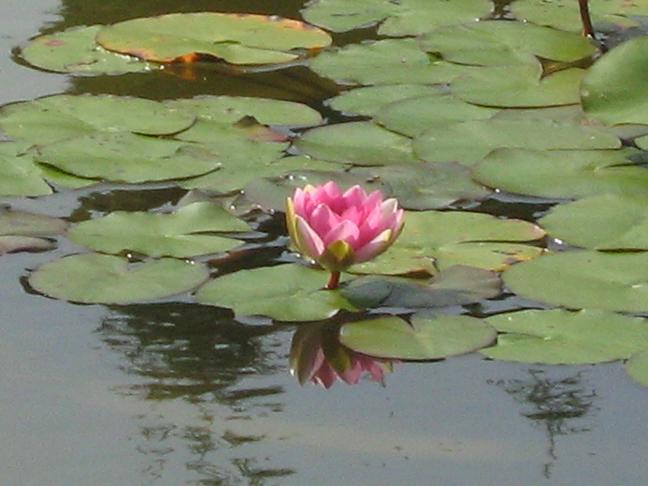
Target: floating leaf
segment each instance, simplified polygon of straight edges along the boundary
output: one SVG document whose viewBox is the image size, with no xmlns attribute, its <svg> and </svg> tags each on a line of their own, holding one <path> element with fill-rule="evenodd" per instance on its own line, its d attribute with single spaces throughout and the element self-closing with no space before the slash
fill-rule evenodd
<svg viewBox="0 0 648 486">
<path fill-rule="evenodd" d="M 353 122 L 326 126 L 309 130 L 296 142 L 296 146 L 303 152 L 315 158 L 328 161 L 370 166 L 408 163 L 417 161 L 412 152 L 410 139 L 384 129 L 370 122 Z"/>
<path fill-rule="evenodd" d="M 631 356 L 625 366 L 628 375 L 638 383 L 643 386 L 648 387 L 648 349 L 638 352 Z"/>
<path fill-rule="evenodd" d="M 195 122 L 195 114 L 166 106 L 159 102 L 140 98 L 105 95 L 54 95 L 31 101 L 6 105 L 0 111 L 0 128 L 13 139 L 45 144 L 84 135 L 91 135 L 98 131 L 109 132 L 127 131 L 147 135 L 169 135 L 185 130 Z"/>
<path fill-rule="evenodd" d="M 648 250 L 648 186 L 646 186 L 646 197 L 634 197 L 616 194 L 605 194 L 584 199 L 565 205 L 555 206 L 550 213 L 538 221 L 540 225 L 552 236 L 573 245 L 591 249 L 606 250 Z"/>
<path fill-rule="evenodd" d="M 27 147 L 25 144 L 21 144 L 9 142 L 0 143 L 0 195 L 5 196 L 39 196 L 51 194 L 53 192 L 51 188 L 43 179 L 42 173 L 39 167 L 35 164 L 31 155 L 24 153 Z"/>
<path fill-rule="evenodd" d="M 23 251 L 40 251 L 52 249 L 55 245 L 52 241 L 41 238 L 21 236 L 0 236 L 0 255 L 8 253 L 13 253 Z"/>
<path fill-rule="evenodd" d="M 648 124 L 648 80 L 645 74 L 648 69 L 648 37 L 643 36 L 633 39 L 618 46 L 600 58 L 588 71 L 582 85 L 582 101 L 585 112 L 590 116 L 609 124 L 626 124 L 631 123 Z M 648 5 L 645 13 L 648 14 Z"/>
<path fill-rule="evenodd" d="M 634 194 L 648 194 L 648 169 L 635 165 L 630 158 L 638 151 L 628 149 L 616 150 L 594 150 L 542 151 L 519 149 L 497 149 L 491 153 L 473 169 L 473 177 L 478 181 L 489 186 L 510 192 L 550 198 L 573 198 L 608 192 Z"/>
<path fill-rule="evenodd" d="M 332 40 L 326 32 L 299 21 L 260 15 L 201 12 L 197 13 L 179 13 L 129 20 L 105 27 L 97 33 L 96 40 L 103 47 L 111 51 L 135 56 L 148 61 L 168 63 L 193 55 L 206 56 L 223 60 L 231 64 L 257 64 L 280 63 L 297 59 L 298 55 L 289 51 L 298 48 L 310 49 L 326 47 Z"/>
<path fill-rule="evenodd" d="M 523 297 L 554 305 L 560 305 L 571 308 L 590 308 L 630 312 L 648 312 L 648 252 L 636 253 L 606 253 L 582 250 L 549 255 L 516 265 L 507 270 L 503 276 L 505 284 L 514 292 Z"/>
<path fill-rule="evenodd" d="M 40 147 L 36 157 L 37 161 L 52 165 L 64 171 L 83 177 L 129 182 L 159 181 L 200 175 L 218 168 L 220 164 L 218 154 L 208 150 L 202 146 L 173 140 L 145 137 L 131 134 L 127 132 L 109 133 L 100 133 L 54 143 Z"/>
<path fill-rule="evenodd" d="M 343 325 L 340 331 L 340 341 L 346 346 L 358 352 L 377 357 L 408 360 L 424 360 L 441 359 L 474 351 L 492 343 L 496 336 L 495 330 L 483 321 L 472 317 L 444 315 L 432 316 L 416 315 L 411 318 L 411 324 L 397 317 L 385 317 L 350 323 Z"/>
<path fill-rule="evenodd" d="M 114 212 L 105 217 L 86 221 L 75 225 L 68 233 L 69 238 L 77 244 L 102 252 L 118 254 L 124 251 L 132 251 L 155 257 L 165 256 L 182 257 L 196 256 L 227 251 L 239 245 L 239 240 L 216 235 L 213 233 L 250 231 L 248 225 L 225 210 L 219 205 L 208 202 L 197 202 L 183 207 L 171 214 L 159 214 L 143 212 L 128 212 L 120 211 Z"/>
<path fill-rule="evenodd" d="M 429 52 L 440 53 L 445 60 L 461 64 L 488 66 L 509 66 L 526 62 L 534 56 L 544 59 L 569 63 L 588 57 L 597 52 L 591 40 L 577 34 L 557 30 L 532 24 L 505 20 L 495 21 L 474 22 L 461 25 L 449 25 L 430 32 L 422 37 L 422 47 Z"/>
<path fill-rule="evenodd" d="M 478 268 L 457 265 L 448 268 L 429 280 L 389 277 L 362 277 L 352 281 L 341 290 L 343 294 L 354 306 L 368 308 L 386 307 L 419 308 L 445 307 L 470 304 L 484 299 L 496 297 L 500 292 L 501 282 L 496 273 Z"/>
<path fill-rule="evenodd" d="M 54 246 L 54 242 L 38 237 L 57 235 L 63 233 L 67 227 L 67 223 L 60 219 L 16 210 L 12 210 L 0 207 L 0 255 L 20 251 L 30 251 L 47 250 Z"/>
<path fill-rule="evenodd" d="M 648 348 L 648 323 L 646 319 L 629 317 L 601 310 L 582 310 L 577 312 L 556 309 L 552 310 L 531 310 L 502 314 L 491 317 L 485 320 L 503 334 L 500 335 L 496 346 L 480 350 L 483 354 L 490 358 L 529 363 L 556 364 L 583 364 L 604 362 L 627 358 L 637 351 Z"/>
<path fill-rule="evenodd" d="M 281 321 L 305 321 L 325 319 L 334 315 L 341 309 L 354 310 L 350 303 L 336 290 L 323 290 L 328 277 L 328 272 L 293 264 L 247 270 L 243 270 L 214 279 L 201 288 L 196 296 L 200 303 L 223 307 L 232 308 L 237 316 L 262 315 Z"/>
<path fill-rule="evenodd" d="M 67 73 L 90 74 L 120 74 L 134 72 L 146 72 L 160 69 L 157 65 L 144 62 L 133 57 L 116 54 L 105 50 L 96 45 L 95 38 L 98 32 L 103 26 L 96 25 L 88 27 L 73 27 L 61 32 L 40 36 L 33 39 L 20 51 L 21 57 L 31 65 L 44 70 Z"/>
<path fill-rule="evenodd" d="M 328 104 L 334 109 L 349 115 L 359 115 L 372 116 L 382 108 L 396 101 L 402 101 L 411 98 L 426 96 L 431 96 L 447 92 L 447 89 L 436 86 L 430 86 L 418 84 L 398 84 L 390 85 L 372 86 L 348 90 L 333 98 L 327 100 Z"/>
<path fill-rule="evenodd" d="M 36 270 L 29 278 L 30 285 L 39 292 L 54 298 L 84 303 L 123 304 L 141 302 L 159 299 L 186 292 L 197 286 L 208 278 L 208 272 L 205 266 L 173 259 L 163 259 L 145 263 L 129 265 L 126 259 L 114 256 L 95 254 L 83 254 L 70 256 L 45 264 Z"/>
<path fill-rule="evenodd" d="M 619 139 L 607 131 L 578 125 L 540 120 L 492 120 L 474 121 L 452 124 L 445 127 L 434 127 L 422 133 L 414 142 L 413 146 L 416 155 L 425 161 L 434 162 L 457 161 L 466 165 L 471 165 L 483 158 L 494 149 L 502 147 L 509 148 L 522 148 L 540 150 L 610 149 L 619 148 L 621 144 Z"/>
</svg>

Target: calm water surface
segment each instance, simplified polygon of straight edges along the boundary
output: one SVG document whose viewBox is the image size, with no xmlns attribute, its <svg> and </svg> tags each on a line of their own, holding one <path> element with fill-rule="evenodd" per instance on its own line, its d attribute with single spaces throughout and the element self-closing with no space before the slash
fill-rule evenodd
<svg viewBox="0 0 648 486">
<path fill-rule="evenodd" d="M 537 367 L 485 361 L 475 355 L 427 364 L 396 364 L 384 387 L 367 380 L 354 387 L 339 383 L 329 390 L 299 385 L 288 373 L 288 353 L 293 329 L 236 323 L 226 311 L 181 302 L 115 307 L 74 305 L 32 294 L 21 284 L 29 269 L 76 249 L 64 239 L 53 253 L 0 256 L 0 432 L 3 438 L 0 459 L 0 484 L 9 486 L 54 485 L 303 484 L 566 485 L 644 485 L 648 480 L 647 390 L 631 384 L 619 363 L 587 367 Z M 171 11 L 210 10 L 271 13 L 294 17 L 302 1 L 174 1 L 2 0 L 0 47 L 1 103 L 57 93 L 105 92 L 167 98 L 205 93 L 250 95 L 298 100 L 322 109 L 321 101 L 335 93 L 336 87 L 301 68 L 264 75 L 233 77 L 207 72 L 192 80 L 161 74 L 74 78 L 40 72 L 20 65 L 11 58 L 11 48 L 41 31 L 60 30 L 66 26 L 108 22 Z M 3 201 L 24 209 L 76 219 L 117 209 L 157 208 L 181 194 L 167 189 L 132 193 L 108 186 L 41 199 Z M 527 205 L 508 205 L 510 215 L 535 209 Z"/>
</svg>

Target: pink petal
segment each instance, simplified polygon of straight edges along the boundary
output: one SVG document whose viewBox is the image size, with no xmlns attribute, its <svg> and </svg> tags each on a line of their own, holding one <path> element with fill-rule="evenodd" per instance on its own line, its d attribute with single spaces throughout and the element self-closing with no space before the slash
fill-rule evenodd
<svg viewBox="0 0 648 486">
<path fill-rule="evenodd" d="M 316 259 L 324 252 L 325 246 L 320 238 L 317 234 L 308 224 L 304 219 L 299 216 L 296 216 L 296 230 L 298 241 L 295 242 L 301 251 L 311 258 Z"/>
<path fill-rule="evenodd" d="M 350 221 L 359 226 L 364 219 L 364 211 L 355 206 L 347 208 L 341 215 L 341 219 Z"/>
<path fill-rule="evenodd" d="M 326 205 L 320 203 L 312 212 L 310 217 L 308 220 L 309 224 L 314 231 L 322 238 L 330 232 L 335 227 L 339 225 L 343 220 Z"/>
<path fill-rule="evenodd" d="M 363 188 L 358 185 L 356 185 L 348 189 L 343 195 L 342 197 L 344 200 L 346 208 L 354 206 L 358 207 L 362 206 L 367 198 L 367 195 Z"/>
<path fill-rule="evenodd" d="M 355 251 L 355 245 L 360 235 L 360 231 L 356 225 L 350 221 L 343 221 L 328 232 L 323 239 L 325 247 L 336 241 L 341 240 L 347 242 Z"/>
<path fill-rule="evenodd" d="M 352 366 L 347 370 L 340 374 L 340 378 L 345 382 L 350 385 L 357 384 L 363 372 L 363 369 L 360 362 L 354 359 L 353 358 Z"/>
<path fill-rule="evenodd" d="M 314 375 L 313 380 L 314 382 L 323 385 L 328 390 L 335 382 L 337 378 L 335 371 L 331 368 L 329 364 L 325 362 L 320 368 Z"/>
<path fill-rule="evenodd" d="M 304 191 L 298 188 L 295 191 L 292 199 L 294 208 L 295 214 L 304 217 L 306 213 L 304 212 L 305 206 L 306 195 Z"/>
<path fill-rule="evenodd" d="M 359 263 L 369 260 L 377 256 L 381 253 L 386 250 L 390 243 L 392 233 L 392 229 L 386 229 L 368 243 L 356 250 L 354 254 L 355 255 L 354 262 Z"/>
</svg>

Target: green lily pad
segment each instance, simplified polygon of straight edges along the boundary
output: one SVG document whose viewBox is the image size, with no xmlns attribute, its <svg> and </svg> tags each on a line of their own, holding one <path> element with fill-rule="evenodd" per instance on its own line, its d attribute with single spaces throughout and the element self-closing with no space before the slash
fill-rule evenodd
<svg viewBox="0 0 648 486">
<path fill-rule="evenodd" d="M 496 273 L 478 268 L 456 265 L 446 269 L 431 279 L 425 280 L 408 278 L 388 277 L 361 277 L 352 281 L 342 289 L 342 294 L 354 305 L 361 308 L 396 307 L 407 308 L 428 308 L 466 305 L 490 298 L 496 297 L 500 293 L 501 281 Z"/>
<path fill-rule="evenodd" d="M 644 150 L 648 150 L 648 136 L 643 136 L 636 139 L 635 140 L 636 145 L 640 148 Z"/>
<path fill-rule="evenodd" d="M 470 66 L 464 66 L 447 62 L 423 52 L 415 39 L 388 39 L 360 44 L 352 44 L 336 50 L 324 52 L 311 61 L 311 69 L 322 76 L 332 79 L 341 84 L 380 85 L 391 84 L 430 84 L 447 83 L 459 76 L 468 74 L 479 68 Z"/>
<path fill-rule="evenodd" d="M 488 119 L 500 111 L 496 109 L 477 106 L 463 101 L 449 94 L 415 97 L 389 104 L 378 110 L 374 115 L 375 121 L 388 129 L 414 138 L 430 127 L 446 125 L 455 122 L 462 122 L 470 120 L 481 120 Z"/>
<path fill-rule="evenodd" d="M 358 273 L 393 275 L 414 274 L 432 274 L 454 265 L 467 265 L 492 270 L 502 270 L 512 263 L 537 257 L 543 252 L 542 248 L 519 243 L 539 239 L 544 236 L 544 231 L 537 226 L 520 220 L 503 220 L 486 214 L 455 211 L 451 212 L 427 211 L 423 212 L 407 212 L 404 218 L 405 222 L 404 230 L 394 245 L 383 254 L 374 260 L 351 267 L 351 272 Z"/>
<path fill-rule="evenodd" d="M 213 233 L 250 231 L 246 223 L 230 214 L 219 205 L 208 202 L 197 202 L 180 208 L 176 212 L 168 214 L 159 214 L 143 212 L 128 212 L 120 211 L 114 212 L 105 217 L 86 221 L 75 225 L 68 233 L 69 238 L 77 244 L 102 252 L 116 254 L 126 251 L 132 251 L 155 257 L 170 256 L 183 258 L 227 251 L 239 245 L 242 241 L 217 235 Z"/>
<path fill-rule="evenodd" d="M 168 135 L 183 131 L 191 126 L 195 120 L 195 114 L 168 107 L 159 102 L 140 98 L 114 96 L 110 95 L 54 95 L 31 101 L 6 105 L 0 111 L 0 128 L 13 139 L 27 141 L 41 145 L 75 137 L 94 134 L 98 131 L 109 132 L 128 131 L 145 135 Z"/>
<path fill-rule="evenodd" d="M 573 198 L 604 193 L 648 194 L 648 169 L 635 165 L 629 157 L 639 152 L 632 150 L 591 150 L 543 151 L 505 148 L 493 151 L 473 168 L 473 176 L 476 180 L 488 186 L 515 193 L 551 198 Z"/>
<path fill-rule="evenodd" d="M 496 148 L 522 148 L 538 150 L 613 149 L 620 147 L 621 142 L 615 135 L 603 130 L 579 125 L 541 120 L 493 120 L 473 121 L 452 124 L 445 127 L 434 127 L 422 133 L 413 143 L 414 152 L 420 158 L 429 162 L 441 162 L 456 161 L 466 165 L 472 165 L 483 158 Z"/>
<path fill-rule="evenodd" d="M 606 253 L 584 250 L 549 255 L 516 265 L 507 270 L 503 276 L 505 284 L 514 292 L 526 298 L 554 305 L 560 305 L 570 308 L 589 308 L 629 312 L 648 312 L 648 252 L 636 253 Z"/>
<path fill-rule="evenodd" d="M 11 253 L 21 251 L 34 251 L 47 250 L 55 247 L 54 242 L 40 237 L 62 234 L 67 227 L 67 223 L 61 219 L 0 207 L 0 255 L 7 253 Z"/>
<path fill-rule="evenodd" d="M 232 308 L 237 316 L 264 315 L 280 321 L 306 321 L 326 319 L 333 316 L 341 309 L 354 310 L 353 306 L 336 290 L 323 290 L 328 278 L 327 272 L 294 264 L 290 264 L 249 270 L 243 270 L 214 279 L 202 287 L 196 294 L 197 302 L 222 307 Z"/>
<path fill-rule="evenodd" d="M 215 170 L 220 166 L 219 155 L 202 146 L 173 140 L 145 137 L 126 132 L 108 133 L 99 132 L 95 134 L 46 145 L 38 149 L 36 160 L 81 177 L 102 179 L 135 183 L 136 182 L 157 181 L 196 176 Z"/>
<path fill-rule="evenodd" d="M 648 250 L 648 186 L 646 186 L 646 195 L 642 197 L 634 197 L 616 194 L 606 194 L 579 200 L 570 204 L 555 206 L 550 213 L 539 220 L 539 224 L 554 238 L 558 238 L 570 244 L 590 249 L 605 250 Z"/>
<path fill-rule="evenodd" d="M 396 101 L 402 101 L 411 98 L 436 95 L 448 90 L 437 86 L 430 86 L 418 84 L 397 84 L 391 85 L 371 86 L 353 89 L 346 91 L 335 97 L 326 101 L 334 109 L 348 115 L 356 115 L 373 116 L 382 108 Z"/>
<path fill-rule="evenodd" d="M 582 99 L 583 107 L 587 115 L 600 120 L 608 124 L 627 124 L 631 123 L 648 124 L 648 80 L 645 74 L 648 69 L 648 37 L 643 36 L 633 39 L 618 46 L 600 58 L 588 71 L 582 85 Z"/>
<path fill-rule="evenodd" d="M 631 356 L 625 366 L 628 375 L 638 383 L 643 386 L 648 387 L 648 349 L 638 352 Z"/>
<path fill-rule="evenodd" d="M 408 360 L 424 360 L 441 359 L 456 355 L 470 353 L 492 343 L 496 336 L 496 331 L 482 320 L 466 316 L 438 315 L 434 316 L 414 315 L 409 323 L 397 317 L 384 317 L 345 324 L 340 328 L 340 342 L 355 351 L 372 356 L 384 358 Z"/>
<path fill-rule="evenodd" d="M 135 72 L 147 72 L 159 69 L 157 65 L 144 62 L 136 58 L 113 53 L 96 45 L 95 38 L 97 33 L 103 26 L 96 25 L 87 27 L 73 27 L 61 32 L 40 36 L 33 39 L 21 49 L 20 56 L 32 66 L 49 71 L 78 74 L 119 74 Z"/>
<path fill-rule="evenodd" d="M 379 29 L 379 34 L 399 37 L 407 35 L 417 35 L 431 30 L 439 26 L 455 24 L 472 21 L 488 15 L 492 9 L 492 4 L 485 0 L 454 0 L 450 2 L 442 0 L 401 0 L 397 2 L 385 0 L 348 1 L 346 0 L 317 0 L 308 4 L 307 8 L 302 10 L 302 14 L 306 20 L 314 24 L 322 26 L 334 32 L 342 32 L 374 25 L 384 20 Z"/>
<path fill-rule="evenodd" d="M 0 143 L 0 195 L 5 196 L 26 196 L 24 197 L 48 195 L 53 192 L 51 187 L 43 180 L 42 173 L 38 166 L 34 163 L 33 158 L 30 154 L 25 154 L 26 145 L 12 142 Z"/>
<path fill-rule="evenodd" d="M 592 55 L 597 51 L 591 40 L 577 34 L 557 30 L 533 24 L 503 20 L 495 21 L 474 22 L 461 25 L 449 25 L 430 32 L 422 37 L 422 47 L 429 52 L 440 53 L 445 60 L 461 64 L 488 66 L 508 66 L 528 62 L 530 55 L 544 59 L 568 63 L 577 61 Z"/>
<path fill-rule="evenodd" d="M 400 206 L 406 209 L 420 210 L 445 208 L 459 201 L 478 200 L 488 197 L 491 192 L 474 182 L 471 177 L 470 169 L 462 165 L 454 163 L 421 163 L 419 164 L 393 165 L 386 167 L 355 169 L 350 173 L 365 176 L 367 180 L 379 180 L 387 184 L 390 188 L 389 195 L 397 199 Z"/>
<path fill-rule="evenodd" d="M 134 56 L 149 61 L 169 63 L 194 55 L 205 56 L 222 60 L 231 64 L 262 64 L 287 62 L 299 58 L 297 54 L 291 51 L 298 48 L 311 49 L 326 47 L 331 43 L 331 38 L 326 32 L 299 21 L 269 16 L 246 14 L 231 14 L 208 12 L 194 13 L 176 13 L 154 17 L 133 19 L 105 27 L 98 32 L 96 38 L 97 43 L 108 50 Z"/>
<path fill-rule="evenodd" d="M 307 131 L 295 144 L 298 149 L 309 156 L 322 160 L 366 166 L 387 165 L 418 162 L 412 153 L 411 140 L 408 138 L 389 131 L 370 122 L 351 122 L 320 127 Z"/>
<path fill-rule="evenodd" d="M 648 319 L 635 318 L 599 310 L 582 310 L 577 312 L 555 309 L 553 310 L 531 310 L 502 314 L 491 317 L 485 320 L 503 334 L 498 337 L 497 345 L 480 351 L 489 358 L 528 363 L 557 364 L 583 364 L 604 362 L 627 358 L 637 351 L 648 348 Z"/>
</svg>

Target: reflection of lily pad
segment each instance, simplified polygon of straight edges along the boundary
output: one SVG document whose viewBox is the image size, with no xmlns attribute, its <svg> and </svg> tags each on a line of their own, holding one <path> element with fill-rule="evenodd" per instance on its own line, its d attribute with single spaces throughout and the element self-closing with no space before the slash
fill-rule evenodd
<svg viewBox="0 0 648 486">
<path fill-rule="evenodd" d="M 183 207 L 171 214 L 160 214 L 141 212 L 114 212 L 105 217 L 86 221 L 76 225 L 69 232 L 70 239 L 76 243 L 102 252 L 118 254 L 124 251 L 133 251 L 155 257 L 163 256 L 188 257 L 227 251 L 240 244 L 239 240 L 216 235 L 213 233 L 249 231 L 248 225 L 241 220 L 233 216 L 217 204 L 206 202 L 197 202 Z"/>
<path fill-rule="evenodd" d="M 390 277 L 359 277 L 343 288 L 342 293 L 350 302 L 358 307 L 370 308 L 383 307 L 419 308 L 445 307 L 470 304 L 484 299 L 496 297 L 500 291 L 500 278 L 493 272 L 468 266 L 452 266 L 441 272 L 430 280 Z"/>
<path fill-rule="evenodd" d="M 398 84 L 394 85 L 389 85 L 371 86 L 353 89 L 346 91 L 335 97 L 327 100 L 328 104 L 336 110 L 350 115 L 355 114 L 359 115 L 372 116 L 382 107 L 394 102 L 416 97 L 429 96 L 439 94 L 448 90 L 435 86 L 430 86 L 418 84 Z"/>
<path fill-rule="evenodd" d="M 505 333 L 500 335 L 496 346 L 481 350 L 483 354 L 491 358 L 529 363 L 558 364 L 580 364 L 604 362 L 627 358 L 634 353 L 643 349 L 648 349 L 648 323 L 646 319 L 629 317 L 605 311 L 595 310 L 582 310 L 577 313 L 557 309 L 553 310 L 532 310 L 496 315 L 485 320 L 500 332 Z"/>
<path fill-rule="evenodd" d="M 606 250 L 648 250 L 648 185 L 645 196 L 640 198 L 627 196 L 606 194 L 584 199 L 565 205 L 555 206 L 550 213 L 539 220 L 539 224 L 552 236 L 573 245 L 591 249 Z"/>
<path fill-rule="evenodd" d="M 590 308 L 630 312 L 648 312 L 648 252 L 636 253 L 604 253 L 593 251 L 571 251 L 546 256 L 516 265 L 507 270 L 503 276 L 505 283 L 513 292 L 527 298 L 555 305 L 560 305 L 571 308 Z"/>
<path fill-rule="evenodd" d="M 483 321 L 472 317 L 443 315 L 434 316 L 414 315 L 411 320 L 411 324 L 397 317 L 385 317 L 350 323 L 343 325 L 340 331 L 340 341 L 346 346 L 358 352 L 377 357 L 410 360 L 424 360 L 439 359 L 471 352 L 488 345 L 496 338 L 496 331 Z"/>
<path fill-rule="evenodd" d="M 412 153 L 411 142 L 409 138 L 391 132 L 369 122 L 351 122 L 312 129 L 307 132 L 297 141 L 296 146 L 303 152 L 311 156 L 322 160 L 368 166 L 398 164 L 418 161 Z"/>
<path fill-rule="evenodd" d="M 510 192 L 543 197 L 567 198 L 578 197 L 608 192 L 634 194 L 648 194 L 648 169 L 636 165 L 628 158 L 639 152 L 632 150 L 598 150 L 540 151 L 520 149 L 496 149 L 474 168 L 473 177 L 486 185 Z"/>
<path fill-rule="evenodd" d="M 208 12 L 194 13 L 180 13 L 129 20 L 105 27 L 98 32 L 97 41 L 101 46 L 111 51 L 132 55 L 145 60 L 166 63 L 179 60 L 186 56 L 203 55 L 223 60 L 232 64 L 256 64 L 279 63 L 294 60 L 299 56 L 289 51 L 298 48 L 309 49 L 327 47 L 332 40 L 326 32 L 299 21 L 269 16 L 246 14 L 231 14 Z"/>
<path fill-rule="evenodd" d="M 46 264 L 37 269 L 29 278 L 30 285 L 39 292 L 54 298 L 84 303 L 122 304 L 154 300 L 186 292 L 197 286 L 208 278 L 208 271 L 203 265 L 172 259 L 163 259 L 141 264 L 129 265 L 127 260 L 119 257 L 95 254 L 84 254 L 66 257 Z"/>
<path fill-rule="evenodd" d="M 88 27 L 73 27 L 62 32 L 37 37 L 31 40 L 20 52 L 21 57 L 34 66 L 38 68 L 57 72 L 86 74 L 119 74 L 133 72 L 145 72 L 159 69 L 156 65 L 144 62 L 133 57 L 116 54 L 97 46 L 95 40 L 96 34 L 103 26 L 96 25 Z"/>
<path fill-rule="evenodd" d="M 201 288 L 196 296 L 200 303 L 223 307 L 232 308 L 237 316 L 261 315 L 282 321 L 304 321 L 325 319 L 334 315 L 341 309 L 353 310 L 351 304 L 336 290 L 322 290 L 328 278 L 327 272 L 293 264 L 248 270 L 243 270 L 214 279 Z"/>
<path fill-rule="evenodd" d="M 630 377 L 643 386 L 648 387 L 648 348 L 631 356 L 626 365 L 626 370 Z"/>
</svg>

